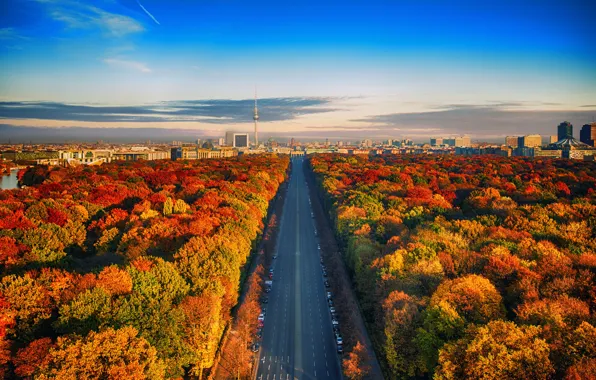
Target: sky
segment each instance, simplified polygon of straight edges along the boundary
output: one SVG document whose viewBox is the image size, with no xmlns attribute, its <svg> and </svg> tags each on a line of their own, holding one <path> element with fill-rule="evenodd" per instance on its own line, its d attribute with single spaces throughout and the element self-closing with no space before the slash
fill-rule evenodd
<svg viewBox="0 0 596 380">
<path fill-rule="evenodd" d="M 222 136 L 226 130 L 252 131 L 252 111 L 255 86 L 259 99 L 261 137 L 317 139 L 408 138 L 423 142 L 432 136 L 471 135 L 473 140 L 492 141 L 511 134 L 555 134 L 556 126 L 566 119 L 574 124 L 576 136 L 581 126 L 596 117 L 596 34 L 593 27 L 596 1 L 494 1 L 306 0 L 302 1 L 160 0 L 3 0 L 0 5 L 0 141 L 26 136 L 42 139 L 103 137 L 108 140 L 138 136 L 164 140 Z"/>
</svg>

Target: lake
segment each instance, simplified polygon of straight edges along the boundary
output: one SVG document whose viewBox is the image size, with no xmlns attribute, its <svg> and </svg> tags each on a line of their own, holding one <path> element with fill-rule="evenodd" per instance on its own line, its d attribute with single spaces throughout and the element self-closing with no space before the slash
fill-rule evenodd
<svg viewBox="0 0 596 380">
<path fill-rule="evenodd" d="M 0 175 L 0 189 L 5 190 L 15 189 L 18 188 L 18 180 L 17 175 L 18 171 L 14 170 L 12 171 L 11 171 L 9 175 Z"/>
</svg>

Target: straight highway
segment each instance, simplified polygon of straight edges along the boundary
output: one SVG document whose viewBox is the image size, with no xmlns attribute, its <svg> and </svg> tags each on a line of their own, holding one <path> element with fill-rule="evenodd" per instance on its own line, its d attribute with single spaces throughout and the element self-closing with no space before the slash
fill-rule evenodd
<svg viewBox="0 0 596 380">
<path fill-rule="evenodd" d="M 314 222 L 303 167 L 303 158 L 292 159 L 293 167 L 287 193 L 278 237 L 277 258 L 272 261 L 273 277 L 271 291 L 267 294 L 268 299 L 256 374 L 256 378 L 260 380 L 317 379 L 341 379 L 340 363 L 327 300 Z"/>
</svg>

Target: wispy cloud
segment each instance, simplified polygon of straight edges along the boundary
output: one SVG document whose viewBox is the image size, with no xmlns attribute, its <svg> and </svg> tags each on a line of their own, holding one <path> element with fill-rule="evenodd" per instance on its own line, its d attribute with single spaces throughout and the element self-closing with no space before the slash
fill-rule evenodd
<svg viewBox="0 0 596 380">
<path fill-rule="evenodd" d="M 145 30 L 142 24 L 130 17 L 125 15 L 109 12 L 94 6 L 68 0 L 57 0 L 53 1 L 41 0 L 36 1 L 45 4 L 48 9 L 48 13 L 51 18 L 65 24 L 67 28 L 74 29 L 84 29 L 91 30 L 96 29 L 100 30 L 106 35 L 112 37 L 122 37 L 134 33 L 138 33 Z"/>
<path fill-rule="evenodd" d="M 153 71 L 143 63 L 134 61 L 124 60 L 112 58 L 102 60 L 107 64 L 111 66 L 129 69 L 139 71 L 145 73 L 149 73 Z"/>
<path fill-rule="evenodd" d="M 138 0 L 137 3 L 142 10 L 157 24 L 160 25 L 159 21 L 142 5 Z"/>
<path fill-rule="evenodd" d="M 7 27 L 5 28 L 0 28 L 0 40 L 28 40 L 31 38 L 24 36 L 20 35 L 16 29 L 11 27 Z"/>
</svg>

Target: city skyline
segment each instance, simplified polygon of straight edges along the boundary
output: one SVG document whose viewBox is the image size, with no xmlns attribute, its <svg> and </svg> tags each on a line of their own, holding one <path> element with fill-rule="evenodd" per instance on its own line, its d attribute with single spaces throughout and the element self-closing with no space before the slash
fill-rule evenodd
<svg viewBox="0 0 596 380">
<path fill-rule="evenodd" d="M 84 4 L 70 0 L 26 1 L 7 0 L 0 18 L 0 52 L 2 56 L 0 79 L 0 125 L 4 135 L 32 134 L 27 127 L 61 128 L 55 134 L 76 134 L 79 128 L 112 139 L 125 136 L 129 129 L 143 129 L 143 136 L 170 132 L 173 139 L 184 135 L 221 136 L 228 130 L 250 132 L 254 129 L 252 92 L 256 84 L 259 89 L 259 135 L 314 139 L 342 139 L 407 137 L 420 140 L 431 136 L 469 134 L 474 139 L 494 141 L 515 133 L 548 135 L 559 122 L 568 120 L 578 128 L 596 117 L 596 53 L 588 16 L 596 7 L 586 2 L 489 2 L 481 4 L 460 1 L 446 6 L 438 2 L 389 4 L 381 1 L 319 4 L 309 0 L 296 5 L 283 5 L 265 1 L 189 4 L 181 2 L 94 1 Z"/>
</svg>

